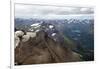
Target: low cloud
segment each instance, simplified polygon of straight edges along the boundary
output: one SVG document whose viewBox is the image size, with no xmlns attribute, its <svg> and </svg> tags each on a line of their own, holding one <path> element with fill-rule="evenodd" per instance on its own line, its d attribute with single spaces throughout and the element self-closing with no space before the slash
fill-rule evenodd
<svg viewBox="0 0 100 69">
<path fill-rule="evenodd" d="M 90 15 L 94 13 L 94 9 L 92 8 L 88 8 L 84 7 L 86 8 L 82 7 L 63 7 L 51 6 L 47 6 L 33 5 L 29 5 L 19 4 L 15 4 L 15 17 L 19 17 L 32 18 L 34 15 L 35 17 L 42 16 L 49 16 L 58 15 L 56 16 L 61 15 L 65 15 L 63 16 L 67 15 L 65 16 L 70 15 L 89 15 L 90 13 Z"/>
</svg>

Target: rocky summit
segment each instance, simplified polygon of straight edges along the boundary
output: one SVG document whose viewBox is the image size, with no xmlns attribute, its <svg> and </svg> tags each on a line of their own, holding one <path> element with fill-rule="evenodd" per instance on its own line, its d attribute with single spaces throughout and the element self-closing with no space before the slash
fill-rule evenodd
<svg viewBox="0 0 100 69">
<path fill-rule="evenodd" d="M 15 48 L 15 61 L 16 65 L 21 65 L 32 64 L 36 64 L 51 63 L 56 63 L 60 62 L 58 63 L 65 62 L 70 62 L 77 61 L 81 61 L 81 55 L 77 53 L 72 51 L 71 49 L 66 46 L 70 44 L 65 43 L 67 44 L 63 43 L 60 43 L 49 37 L 48 33 L 43 30 L 42 30 L 36 33 L 36 37 L 32 38 L 31 37 L 28 41 L 24 42 L 20 41 L 19 45 Z"/>
</svg>

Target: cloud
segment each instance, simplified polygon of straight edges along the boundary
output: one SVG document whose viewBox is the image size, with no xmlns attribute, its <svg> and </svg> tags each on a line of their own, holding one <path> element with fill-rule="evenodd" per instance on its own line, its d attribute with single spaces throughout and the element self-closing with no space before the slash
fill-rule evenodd
<svg viewBox="0 0 100 69">
<path fill-rule="evenodd" d="M 65 15 L 63 16 L 67 15 L 65 16 L 70 15 L 79 15 L 82 14 L 80 15 L 88 14 L 86 15 L 91 14 L 93 14 L 94 10 L 93 8 L 89 8 L 79 7 L 63 7 L 51 6 L 47 6 L 33 5 L 29 5 L 19 4 L 15 4 L 15 17 L 23 17 L 30 18 L 28 17 L 32 18 L 33 16 L 38 17 L 42 16 L 47 17 L 48 16 L 52 16 Z"/>
<path fill-rule="evenodd" d="M 92 8 L 81 8 L 80 11 L 81 12 L 89 14 L 90 13 L 94 13 L 94 9 Z"/>
</svg>

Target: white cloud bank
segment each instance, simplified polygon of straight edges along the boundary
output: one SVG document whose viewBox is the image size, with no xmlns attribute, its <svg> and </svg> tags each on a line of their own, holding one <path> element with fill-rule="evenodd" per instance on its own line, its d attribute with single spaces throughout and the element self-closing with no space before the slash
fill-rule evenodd
<svg viewBox="0 0 100 69">
<path fill-rule="evenodd" d="M 19 4 L 15 4 L 15 17 L 26 18 L 49 18 L 47 19 L 54 18 L 60 18 L 69 17 L 67 16 L 71 17 L 80 16 L 78 17 L 86 15 L 84 16 L 91 16 L 89 17 L 93 16 L 94 10 L 93 8 L 79 7 L 63 7 L 51 6 L 47 6 L 33 5 L 29 5 Z"/>
</svg>

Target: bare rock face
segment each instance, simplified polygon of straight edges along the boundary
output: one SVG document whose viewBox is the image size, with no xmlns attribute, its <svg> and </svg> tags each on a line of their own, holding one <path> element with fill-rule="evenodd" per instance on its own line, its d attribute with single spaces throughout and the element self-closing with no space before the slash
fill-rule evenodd
<svg viewBox="0 0 100 69">
<path fill-rule="evenodd" d="M 41 31 L 37 33 L 36 36 L 37 37 L 32 38 L 31 37 L 28 41 L 24 42 L 21 41 L 17 47 L 15 49 L 15 61 L 17 64 L 18 65 L 34 64 L 37 64 L 50 63 L 70 62 L 81 61 L 80 56 L 80 55 L 74 52 L 69 48 L 68 48 L 57 42 L 50 38 L 46 33 L 47 32 Z"/>
</svg>

